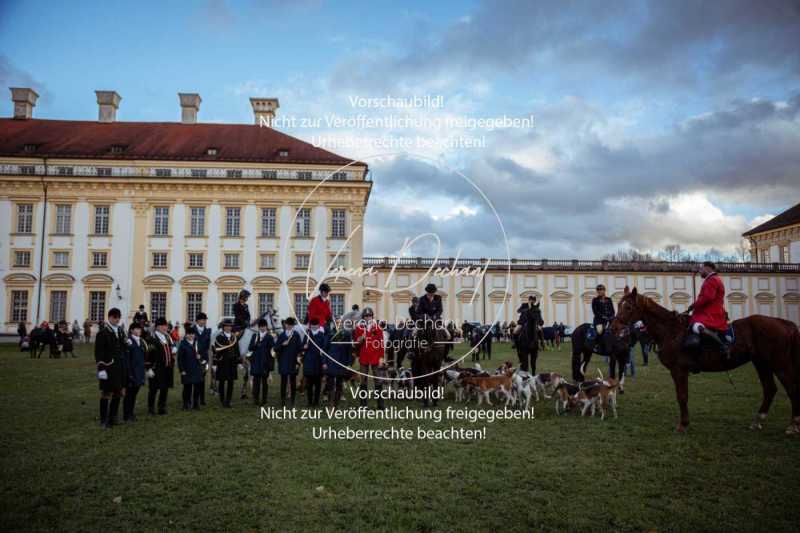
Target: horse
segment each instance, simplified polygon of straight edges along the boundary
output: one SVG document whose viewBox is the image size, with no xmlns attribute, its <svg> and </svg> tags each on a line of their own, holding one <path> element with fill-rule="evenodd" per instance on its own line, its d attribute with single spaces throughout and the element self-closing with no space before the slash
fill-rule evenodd
<svg viewBox="0 0 800 533">
<path fill-rule="evenodd" d="M 412 350 L 414 354 L 412 364 L 412 373 L 415 387 L 423 388 L 428 390 L 428 396 L 423 401 L 423 406 L 428 407 L 430 394 L 434 388 L 439 386 L 441 382 L 440 370 L 450 345 L 448 335 L 443 329 L 434 328 L 428 340 L 422 330 L 418 330 Z M 437 401 L 433 399 L 433 406 L 437 406 Z M 424 340 L 425 347 L 422 346 Z"/>
<path fill-rule="evenodd" d="M 762 386 L 762 402 L 751 424 L 751 429 L 761 430 L 777 390 L 773 376 L 777 376 L 786 391 L 792 405 L 792 419 L 786 430 L 786 434 L 800 434 L 800 331 L 795 323 L 786 320 L 760 315 L 753 315 L 733 321 L 734 340 L 726 358 L 718 346 L 702 343 L 696 363 L 684 347 L 683 343 L 689 327 L 688 316 L 664 308 L 651 299 L 638 293 L 635 289 L 626 291 L 619 305 L 617 315 L 612 325 L 612 331 L 640 320 L 646 325 L 648 333 L 659 347 L 658 356 L 663 365 L 669 369 L 675 386 L 680 415 L 677 432 L 686 433 L 689 424 L 688 405 L 688 379 L 691 366 L 699 364 L 699 371 L 712 372 L 728 371 L 751 361 L 755 367 Z"/>
<path fill-rule="evenodd" d="M 536 374 L 536 362 L 538 357 L 539 345 L 539 326 L 541 322 L 541 313 L 538 306 L 534 306 L 523 311 L 526 321 L 515 340 L 515 346 L 522 371 L 528 371 L 532 374 Z"/>
<path fill-rule="evenodd" d="M 609 359 L 610 378 L 617 378 L 617 367 L 619 367 L 620 380 L 624 374 L 625 368 L 629 361 L 630 351 L 630 327 L 620 328 L 618 335 L 605 335 L 596 337 L 595 343 L 601 343 L 603 353 L 599 355 L 607 355 Z M 591 359 L 595 344 L 588 341 L 587 336 L 592 324 L 585 323 L 575 328 L 572 334 L 572 376 L 574 381 L 578 383 L 585 381 L 584 371 Z"/>
</svg>

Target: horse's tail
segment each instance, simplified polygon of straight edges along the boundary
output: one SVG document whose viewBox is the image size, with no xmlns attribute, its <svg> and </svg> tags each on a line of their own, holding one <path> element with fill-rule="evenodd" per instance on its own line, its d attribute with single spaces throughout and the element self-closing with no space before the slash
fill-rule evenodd
<svg viewBox="0 0 800 533">
<path fill-rule="evenodd" d="M 796 387 L 800 387 L 800 328 L 796 325 L 794 325 L 790 342 L 791 350 L 791 357 L 794 370 L 794 382 Z"/>
</svg>

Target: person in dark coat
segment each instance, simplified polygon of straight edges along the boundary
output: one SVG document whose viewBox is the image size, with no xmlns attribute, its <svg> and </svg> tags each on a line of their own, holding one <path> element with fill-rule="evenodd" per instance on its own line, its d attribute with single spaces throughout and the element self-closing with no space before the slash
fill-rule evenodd
<svg viewBox="0 0 800 533">
<path fill-rule="evenodd" d="M 197 348 L 202 360 L 207 361 L 202 370 L 202 383 L 200 389 L 200 405 L 205 406 L 206 375 L 208 372 L 209 353 L 211 345 L 211 330 L 207 325 L 207 315 L 201 312 L 196 315 L 195 325 Z M 213 382 L 214 376 L 211 377 Z"/>
<path fill-rule="evenodd" d="M 25 340 L 26 335 L 27 337 L 27 328 L 25 322 L 19 322 L 18 326 L 17 331 L 19 338 L 19 346 L 21 350 L 22 348 L 23 343 Z"/>
<path fill-rule="evenodd" d="M 320 325 L 319 320 L 315 318 L 310 320 L 310 327 L 306 337 L 303 358 L 303 375 L 306 380 L 306 389 L 308 406 L 318 406 L 320 401 L 322 374 L 323 376 L 323 365 L 325 357 L 323 354 L 328 351 L 328 341 L 325 329 Z"/>
<path fill-rule="evenodd" d="M 425 288 L 425 295 L 419 298 L 417 309 L 417 313 L 418 319 L 429 321 L 438 321 L 442 319 L 443 309 L 442 299 L 440 295 L 436 294 L 437 288 L 434 283 L 429 283 Z"/>
<path fill-rule="evenodd" d="M 145 383 L 145 361 L 147 357 L 148 349 L 148 345 L 142 337 L 142 324 L 134 322 L 129 329 L 127 363 L 126 367 L 127 373 L 126 393 L 123 402 L 123 421 L 132 422 L 136 420 L 135 411 L 135 405 L 137 396 L 140 389 Z"/>
<path fill-rule="evenodd" d="M 283 406 L 286 406 L 286 401 L 287 385 L 290 389 L 290 396 L 291 406 L 294 407 L 296 398 L 298 366 L 298 357 L 302 356 L 303 346 L 303 342 L 298 332 L 294 331 L 294 327 L 297 321 L 294 318 L 290 317 L 284 321 L 284 331 L 279 334 L 276 342 L 275 351 L 278 357 L 278 368 L 281 378 L 281 401 Z"/>
<path fill-rule="evenodd" d="M 183 387 L 182 399 L 183 401 L 183 410 L 188 410 L 192 408 L 199 411 L 200 405 L 200 390 L 202 387 L 202 369 L 207 361 L 203 360 L 197 348 L 196 337 L 196 331 L 193 325 L 187 323 L 184 328 L 184 336 L 178 347 L 177 361 Z"/>
<path fill-rule="evenodd" d="M 149 321 L 147 312 L 145 310 L 145 305 L 140 305 L 137 312 L 134 314 L 133 321 L 134 323 L 138 323 L 142 325 L 142 328 Z"/>
<path fill-rule="evenodd" d="M 125 392 L 126 376 L 127 344 L 125 335 L 120 323 L 121 313 L 119 309 L 113 308 L 108 311 L 108 320 L 97 334 L 95 346 L 95 356 L 100 392 L 100 426 L 107 429 L 115 424 L 120 401 Z"/>
<path fill-rule="evenodd" d="M 174 385 L 174 376 L 175 358 L 177 350 L 168 332 L 169 323 L 163 317 L 157 319 L 155 332 L 149 345 L 148 358 L 146 362 L 148 381 L 148 411 L 151 415 L 155 414 L 156 395 L 158 395 L 158 415 L 166 415 L 166 406 L 168 391 Z"/>
<path fill-rule="evenodd" d="M 233 331 L 238 333 L 251 326 L 251 316 L 247 302 L 251 294 L 248 290 L 241 290 L 238 297 L 238 301 L 233 305 L 234 318 Z"/>
<path fill-rule="evenodd" d="M 221 403 L 224 408 L 230 408 L 233 388 L 233 383 L 238 377 L 238 367 L 240 360 L 240 355 L 238 345 L 238 338 L 233 332 L 234 323 L 229 319 L 225 319 L 220 326 L 221 329 L 216 336 L 212 349 L 214 353 L 214 363 L 216 367 L 215 372 L 218 383 L 218 390 Z"/>
<path fill-rule="evenodd" d="M 327 377 L 327 386 L 329 402 L 334 407 L 338 407 L 338 404 L 341 399 L 344 382 L 349 378 L 352 372 L 349 368 L 353 363 L 353 355 L 352 334 L 349 330 L 343 329 L 339 329 L 332 337 L 329 341 L 327 352 L 327 356 L 323 355 L 323 369 Z"/>
<path fill-rule="evenodd" d="M 65 320 L 58 323 L 58 330 L 55 335 L 55 344 L 59 353 L 66 358 L 69 356 L 75 358 L 73 342 L 73 337 L 68 324 Z"/>
<path fill-rule="evenodd" d="M 269 374 L 274 368 L 274 361 L 272 353 L 274 346 L 274 339 L 268 329 L 268 321 L 263 318 L 258 321 L 258 333 L 254 334 L 251 338 L 248 350 L 250 354 L 250 373 L 253 378 L 253 400 L 255 405 L 265 406 L 268 394 L 268 382 Z"/>
</svg>

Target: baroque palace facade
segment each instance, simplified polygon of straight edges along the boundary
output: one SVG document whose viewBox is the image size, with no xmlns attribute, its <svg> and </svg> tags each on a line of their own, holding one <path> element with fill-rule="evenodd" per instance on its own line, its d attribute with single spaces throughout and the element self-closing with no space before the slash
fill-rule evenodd
<svg viewBox="0 0 800 533">
<path fill-rule="evenodd" d="M 407 317 L 411 298 L 430 280 L 440 286 L 448 318 L 483 322 L 512 320 L 520 300 L 533 293 L 542 300 L 545 321 L 574 325 L 590 319 L 590 303 L 596 283 L 604 283 L 616 300 L 626 285 L 635 286 L 667 307 L 683 310 L 690 304 L 700 282 L 691 275 L 694 265 L 686 263 L 621 263 L 578 261 L 391 258 L 363 258 L 363 219 L 371 189 L 367 165 L 323 150 L 270 128 L 279 100 L 252 97 L 255 125 L 197 123 L 200 95 L 180 93 L 181 122 L 117 122 L 116 115 L 121 99 L 114 91 L 97 91 L 98 121 L 34 120 L 33 111 L 38 95 L 30 89 L 12 88 L 14 118 L 0 119 L 0 217 L 6 229 L 0 230 L 0 322 L 3 332 L 12 333 L 19 322 L 102 320 L 110 307 L 118 307 L 130 318 L 141 303 L 152 317 L 163 316 L 174 322 L 190 319 L 202 309 L 213 321 L 230 315 L 239 290 L 250 289 L 253 314 L 276 308 L 282 315 L 303 315 L 308 293 L 319 280 L 331 284 L 334 313 L 341 314 L 355 303 L 375 307 L 377 316 L 392 321 Z M 733 319 L 757 312 L 800 322 L 800 264 L 763 262 L 721 265 L 728 294 L 728 310 Z M 331 276 L 329 271 L 338 268 L 358 270 L 359 275 Z"/>
</svg>

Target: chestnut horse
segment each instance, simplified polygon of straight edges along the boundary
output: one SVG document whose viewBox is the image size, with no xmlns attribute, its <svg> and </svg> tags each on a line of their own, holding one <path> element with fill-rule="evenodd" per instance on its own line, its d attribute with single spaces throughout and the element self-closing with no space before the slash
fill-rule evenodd
<svg viewBox="0 0 800 533">
<path fill-rule="evenodd" d="M 751 425 L 752 429 L 761 429 L 777 390 L 774 375 L 779 379 L 786 391 L 792 405 L 792 420 L 785 433 L 790 434 L 800 433 L 800 331 L 794 323 L 786 320 L 759 315 L 753 315 L 733 322 L 735 339 L 728 357 L 723 356 L 718 347 L 703 343 L 699 360 L 700 370 L 707 372 L 727 371 L 752 361 L 757 371 L 763 390 L 762 403 Z M 688 316 L 664 308 L 648 297 L 637 293 L 636 288 L 629 292 L 627 288 L 618 308 L 618 312 L 612 327 L 615 333 L 626 325 L 630 325 L 640 320 L 645 324 L 649 333 L 659 347 L 658 355 L 663 365 L 670 370 L 675 386 L 681 416 L 676 430 L 681 433 L 685 432 L 689 423 L 688 414 L 688 380 L 691 357 L 683 348 L 683 342 L 688 330 Z"/>
</svg>

